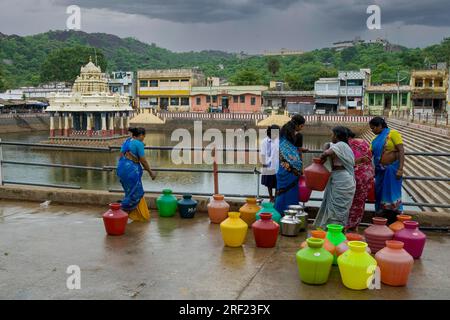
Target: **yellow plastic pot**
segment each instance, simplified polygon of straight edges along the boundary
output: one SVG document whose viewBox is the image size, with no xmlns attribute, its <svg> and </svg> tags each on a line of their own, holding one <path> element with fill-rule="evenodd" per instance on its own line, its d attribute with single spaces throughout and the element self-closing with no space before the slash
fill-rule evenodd
<svg viewBox="0 0 450 320">
<path fill-rule="evenodd" d="M 350 241 L 348 244 L 349 249 L 338 257 L 337 261 L 343 284 L 349 289 L 358 290 L 363 290 L 368 288 L 376 268 L 377 264 L 376 260 L 366 251 L 367 243 L 359 241 Z"/>
<path fill-rule="evenodd" d="M 240 212 L 228 212 L 228 218 L 220 224 L 220 228 L 223 240 L 226 246 L 233 247 L 240 247 L 244 243 L 246 236 L 248 228 L 247 223 L 240 218 Z"/>
</svg>

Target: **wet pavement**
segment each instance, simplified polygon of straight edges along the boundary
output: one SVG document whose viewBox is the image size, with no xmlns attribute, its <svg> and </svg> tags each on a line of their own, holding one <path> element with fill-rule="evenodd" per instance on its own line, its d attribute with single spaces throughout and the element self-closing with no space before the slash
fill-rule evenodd
<svg viewBox="0 0 450 320">
<path fill-rule="evenodd" d="M 280 237 L 276 248 L 269 249 L 256 248 L 251 231 L 247 235 L 247 241 L 242 248 L 224 248 L 218 225 L 210 224 L 206 213 L 199 213 L 193 220 L 183 220 L 179 218 L 157 218 L 153 210 L 151 223 L 132 223 L 128 225 L 126 235 L 119 237 L 106 236 L 100 215 L 106 208 L 87 206 L 51 205 L 47 208 L 40 208 L 39 203 L 6 201 L 0 200 L 0 299 L 232 299 L 450 299 L 450 237 L 446 234 L 428 233 L 429 238 L 422 259 L 415 262 L 408 286 L 397 288 L 382 285 L 381 290 L 351 291 L 342 285 L 337 267 L 333 267 L 329 282 L 322 286 L 312 286 L 300 283 L 294 254 L 305 237 L 304 233 L 295 238 Z M 67 290 L 66 281 L 69 276 L 66 272 L 69 265 L 78 265 L 81 269 L 81 290 Z"/>
</svg>

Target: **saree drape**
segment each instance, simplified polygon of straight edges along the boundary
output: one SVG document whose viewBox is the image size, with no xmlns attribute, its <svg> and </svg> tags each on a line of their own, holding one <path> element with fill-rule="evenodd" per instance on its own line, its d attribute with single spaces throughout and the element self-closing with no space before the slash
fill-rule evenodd
<svg viewBox="0 0 450 320">
<path fill-rule="evenodd" d="M 143 170 L 141 164 L 133 161 L 129 159 L 122 155 L 118 163 L 117 170 L 117 174 L 120 180 L 120 182 L 125 192 L 125 196 L 121 203 L 121 207 L 126 211 L 130 211 L 136 209 L 144 195 L 144 191 L 141 178 L 142 180 Z M 121 151 L 124 155 L 129 151 L 129 146 L 131 139 L 127 139 L 122 146 Z"/>
<path fill-rule="evenodd" d="M 372 160 L 372 154 L 370 150 L 370 146 L 367 141 L 360 139 L 350 139 L 349 144 L 355 156 L 355 161 L 359 159 L 366 159 L 367 162 L 360 163 L 355 165 L 355 173 L 356 189 L 349 215 L 347 224 L 347 228 L 355 228 L 360 224 L 364 213 L 366 200 L 374 178 L 374 170 Z"/>
<path fill-rule="evenodd" d="M 299 190 L 298 181 L 301 174 L 302 166 L 302 162 L 300 153 L 297 147 L 284 137 L 279 138 L 279 166 L 276 174 L 277 184 L 277 191 L 275 201 L 275 209 L 281 214 L 283 214 L 284 210 L 287 210 L 289 205 L 298 205 L 299 201 Z"/>
<path fill-rule="evenodd" d="M 375 209 L 378 213 L 383 210 L 388 210 L 395 211 L 399 213 L 403 212 L 402 195 L 402 178 L 397 179 L 396 174 L 400 165 L 399 159 L 389 165 L 381 165 L 381 159 L 385 149 L 386 142 L 390 132 L 390 128 L 385 128 L 372 142 L 372 150 L 375 168 L 375 190 L 376 196 Z"/>
<path fill-rule="evenodd" d="M 337 224 L 345 226 L 347 223 L 349 212 L 355 192 L 356 184 L 354 176 L 354 155 L 349 145 L 343 142 L 339 142 L 330 146 L 330 147 L 343 164 L 345 170 L 332 171 L 331 175 L 324 193 L 324 196 L 314 224 L 315 227 L 325 228 L 329 224 Z"/>
</svg>

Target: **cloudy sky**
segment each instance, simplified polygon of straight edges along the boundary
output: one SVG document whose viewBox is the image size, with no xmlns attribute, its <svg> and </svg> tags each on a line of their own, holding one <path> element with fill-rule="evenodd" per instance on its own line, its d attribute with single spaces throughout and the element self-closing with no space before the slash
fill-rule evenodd
<svg viewBox="0 0 450 320">
<path fill-rule="evenodd" d="M 282 48 L 308 50 L 330 46 L 332 42 L 351 39 L 359 35 L 362 39 L 388 38 L 391 42 L 413 47 L 420 47 L 439 42 L 445 37 L 450 37 L 450 0 L 131 0 L 0 0 L 0 33 L 26 35 L 53 30 L 65 30 L 67 17 L 66 8 L 70 5 L 78 5 L 81 9 L 81 30 L 87 32 L 101 32 L 110 33 L 123 37 L 131 36 L 143 41 L 176 51 L 214 49 L 236 52 L 260 53 L 266 50 L 276 50 Z M 369 16 L 366 11 L 370 4 L 378 4 L 381 9 L 381 30 L 367 30 L 366 21 Z"/>
</svg>

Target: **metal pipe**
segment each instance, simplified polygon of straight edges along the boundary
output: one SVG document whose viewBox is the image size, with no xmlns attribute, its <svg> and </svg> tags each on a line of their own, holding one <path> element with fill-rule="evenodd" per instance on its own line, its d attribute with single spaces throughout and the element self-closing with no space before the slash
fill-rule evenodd
<svg viewBox="0 0 450 320">
<path fill-rule="evenodd" d="M 84 166 L 72 165 L 56 164 L 40 163 L 30 162 L 10 161 L 3 161 L 4 164 L 11 164 L 18 165 L 33 166 L 52 167 L 59 168 L 80 169 L 88 170 L 101 171 L 111 171 L 113 170 L 108 167 L 98 167 Z"/>
<path fill-rule="evenodd" d="M 219 194 L 219 189 L 218 174 L 218 170 L 216 153 L 216 149 L 214 147 L 213 152 L 213 167 L 214 185 L 214 194 Z"/>
<path fill-rule="evenodd" d="M 96 151 L 102 151 L 109 152 L 113 150 L 120 150 L 121 146 L 99 147 L 87 147 L 79 146 L 61 145 L 57 145 L 38 143 L 30 143 L 7 141 L 0 141 L 0 145 L 16 146 L 23 147 L 32 147 L 69 150 Z M 147 150 L 157 150 L 164 151 L 177 150 L 200 151 L 212 151 L 212 148 L 202 147 L 200 148 L 196 147 L 184 148 L 186 147 L 168 146 L 148 146 L 144 148 Z M 444 152 L 445 153 L 431 152 L 405 152 L 405 155 L 416 156 L 435 156 L 450 157 L 450 153 Z M 259 149 L 241 148 L 216 148 L 216 151 L 250 152 L 259 152 Z M 303 153 L 318 154 L 323 153 L 323 150 L 309 150 Z"/>
<path fill-rule="evenodd" d="M 81 169 L 97 171 L 113 171 L 117 168 L 114 166 L 105 166 L 101 167 L 83 166 L 76 165 L 54 164 L 31 162 L 26 162 L 5 160 L 1 163 L 6 164 L 32 166 L 53 167 L 58 168 Z M 177 169 L 169 168 L 153 168 L 152 170 L 156 171 L 165 172 L 182 172 L 205 173 L 211 173 L 238 174 L 255 174 L 260 175 L 260 171 L 255 168 L 254 170 L 220 170 L 216 168 L 212 170 L 208 169 L 199 169 L 181 168 Z M 408 180 L 431 181 L 438 181 L 449 182 L 450 178 L 446 177 L 413 176 L 406 176 L 402 179 Z"/>
<path fill-rule="evenodd" d="M 76 189 L 78 190 L 82 188 L 80 186 L 72 185 L 68 185 L 48 184 L 41 183 L 23 182 L 7 180 L 3 180 L 4 184 L 21 185 L 39 186 L 48 187 L 58 188 L 69 189 Z"/>
<path fill-rule="evenodd" d="M 198 169 L 182 168 L 178 169 L 168 168 L 152 168 L 152 171 L 169 172 L 183 172 L 204 173 L 214 173 L 214 170 L 210 169 Z M 218 169 L 216 173 L 231 174 L 253 174 L 256 172 L 253 170 L 222 170 Z M 116 167 L 109 166 L 105 166 L 105 168 L 116 170 Z"/>
<path fill-rule="evenodd" d="M 7 141 L 3 141 L 1 142 L 0 143 L 2 145 L 17 146 L 24 147 L 38 147 L 54 149 L 73 150 L 94 151 L 104 151 L 109 152 L 110 150 L 109 148 L 93 147 L 76 146 L 64 145 L 56 145 L 40 143 L 35 143 L 17 142 Z"/>
</svg>

